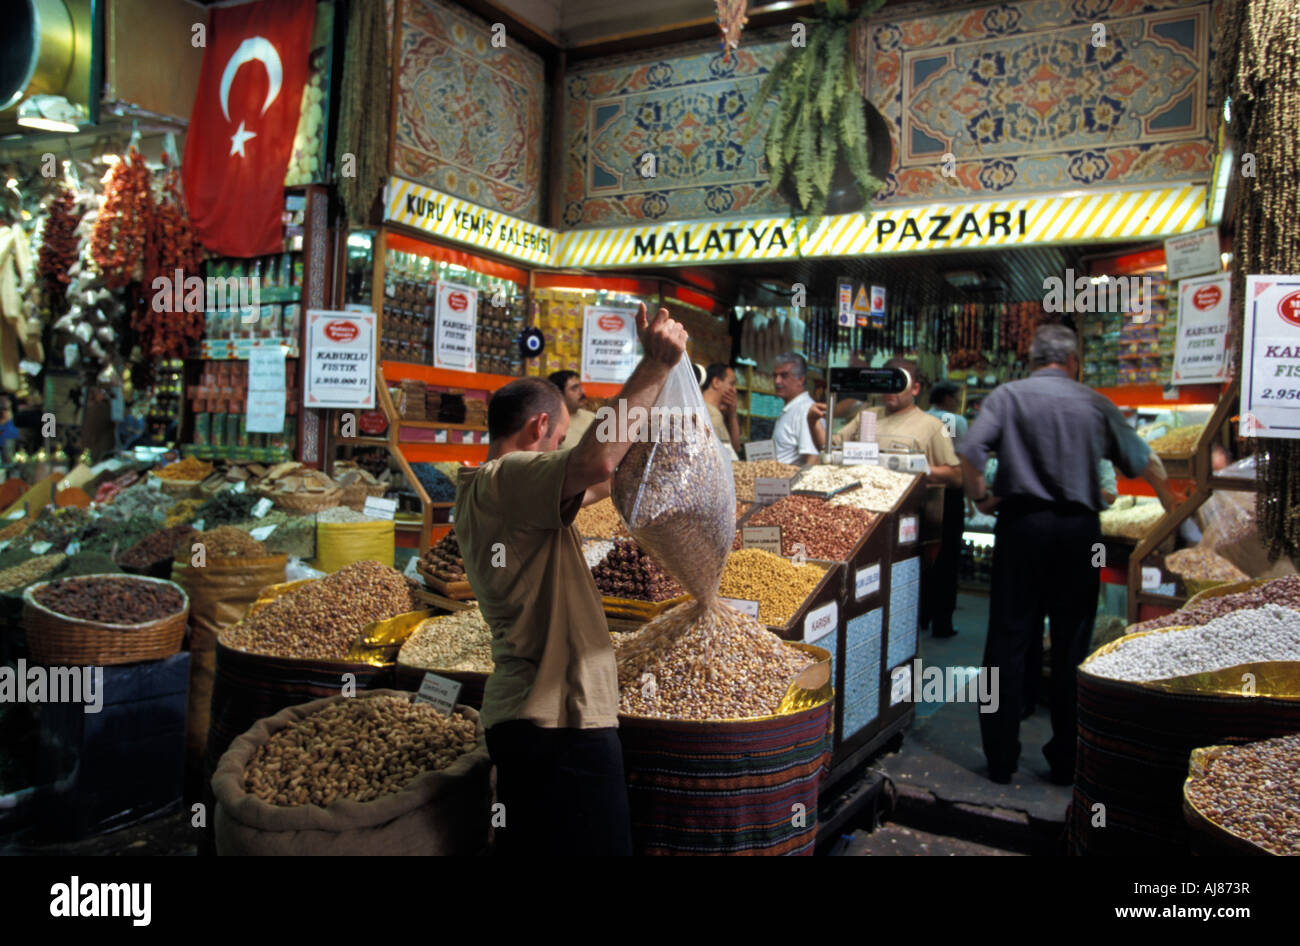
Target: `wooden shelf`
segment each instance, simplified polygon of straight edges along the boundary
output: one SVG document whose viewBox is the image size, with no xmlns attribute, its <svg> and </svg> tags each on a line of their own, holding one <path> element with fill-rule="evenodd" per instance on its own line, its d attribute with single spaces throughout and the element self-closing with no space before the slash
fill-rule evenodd
<svg viewBox="0 0 1300 946">
<path fill-rule="evenodd" d="M 399 426 L 405 426 L 429 429 L 440 429 L 481 432 L 486 433 L 489 427 L 429 421 L 398 420 Z"/>
</svg>

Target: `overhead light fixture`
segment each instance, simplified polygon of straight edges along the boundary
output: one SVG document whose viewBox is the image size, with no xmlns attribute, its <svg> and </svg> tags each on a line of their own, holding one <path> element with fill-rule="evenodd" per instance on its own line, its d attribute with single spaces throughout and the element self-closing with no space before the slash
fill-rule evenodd
<svg viewBox="0 0 1300 946">
<path fill-rule="evenodd" d="M 54 95 L 34 95 L 23 102 L 18 109 L 17 123 L 22 126 L 45 131 L 72 133 L 78 132 L 81 126 L 87 119 L 84 108 L 79 105 L 73 105 L 64 96 Z"/>
</svg>

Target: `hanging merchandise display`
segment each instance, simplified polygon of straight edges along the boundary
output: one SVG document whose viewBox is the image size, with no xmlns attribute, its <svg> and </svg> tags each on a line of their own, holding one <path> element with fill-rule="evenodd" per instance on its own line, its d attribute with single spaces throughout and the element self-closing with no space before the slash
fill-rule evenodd
<svg viewBox="0 0 1300 946">
<path fill-rule="evenodd" d="M 192 345 L 202 337 L 205 326 L 206 297 L 201 305 L 192 296 L 189 289 L 203 286 L 196 278 L 199 274 L 203 251 L 182 204 L 179 169 L 165 155 L 161 193 L 148 219 L 143 262 L 143 298 L 132 321 L 132 327 L 139 335 L 140 346 L 145 359 L 183 358 L 188 355 Z M 181 306 L 174 304 L 178 297 L 185 299 Z"/>
</svg>

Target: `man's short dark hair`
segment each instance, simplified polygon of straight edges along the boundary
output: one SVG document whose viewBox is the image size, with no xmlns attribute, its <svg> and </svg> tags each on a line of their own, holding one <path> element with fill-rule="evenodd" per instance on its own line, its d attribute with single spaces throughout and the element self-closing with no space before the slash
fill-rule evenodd
<svg viewBox="0 0 1300 946">
<path fill-rule="evenodd" d="M 581 377 L 578 372 L 571 370 L 559 370 L 549 375 L 547 380 L 557 388 L 563 394 L 571 378 Z"/>
<path fill-rule="evenodd" d="M 957 383 L 947 380 L 943 380 L 936 383 L 931 387 L 930 394 L 930 401 L 931 405 L 937 405 L 945 401 L 949 398 L 958 398 L 960 394 L 960 387 Z"/>
<path fill-rule="evenodd" d="M 702 391 L 709 390 L 714 380 L 725 378 L 725 375 L 728 370 L 733 370 L 730 365 L 722 363 L 713 363 L 708 366 L 705 373 L 704 381 L 701 386 Z"/>
<path fill-rule="evenodd" d="M 548 433 L 565 407 L 563 399 L 554 384 L 536 377 L 524 377 L 512 381 L 495 392 L 489 401 L 488 410 L 489 439 L 495 441 L 508 437 L 523 429 L 530 419 L 540 414 L 548 414 L 550 419 L 544 435 Z"/>
</svg>

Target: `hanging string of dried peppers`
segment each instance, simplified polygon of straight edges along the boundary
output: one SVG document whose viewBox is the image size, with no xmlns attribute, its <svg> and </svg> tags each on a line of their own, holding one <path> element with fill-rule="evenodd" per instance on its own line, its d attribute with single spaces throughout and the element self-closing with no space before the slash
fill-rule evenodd
<svg viewBox="0 0 1300 946">
<path fill-rule="evenodd" d="M 150 177 L 143 155 L 132 147 L 126 156 L 113 167 L 105 192 L 105 199 L 96 221 L 91 240 L 91 255 L 110 289 L 122 288 L 133 282 L 140 282 L 143 276 L 142 267 L 149 220 L 152 216 L 153 200 Z"/>
<path fill-rule="evenodd" d="M 192 344 L 202 337 L 204 326 L 203 307 L 181 306 L 182 311 L 174 311 L 171 288 L 153 289 L 157 277 L 166 278 L 166 288 L 179 279 L 178 291 L 184 298 L 185 278 L 199 275 L 203 252 L 185 211 L 180 189 L 179 168 L 169 167 L 165 170 L 160 197 L 155 205 L 148 226 L 144 257 L 143 299 L 132 320 L 132 328 L 139 334 L 141 349 L 151 359 L 183 358 Z"/>
</svg>

